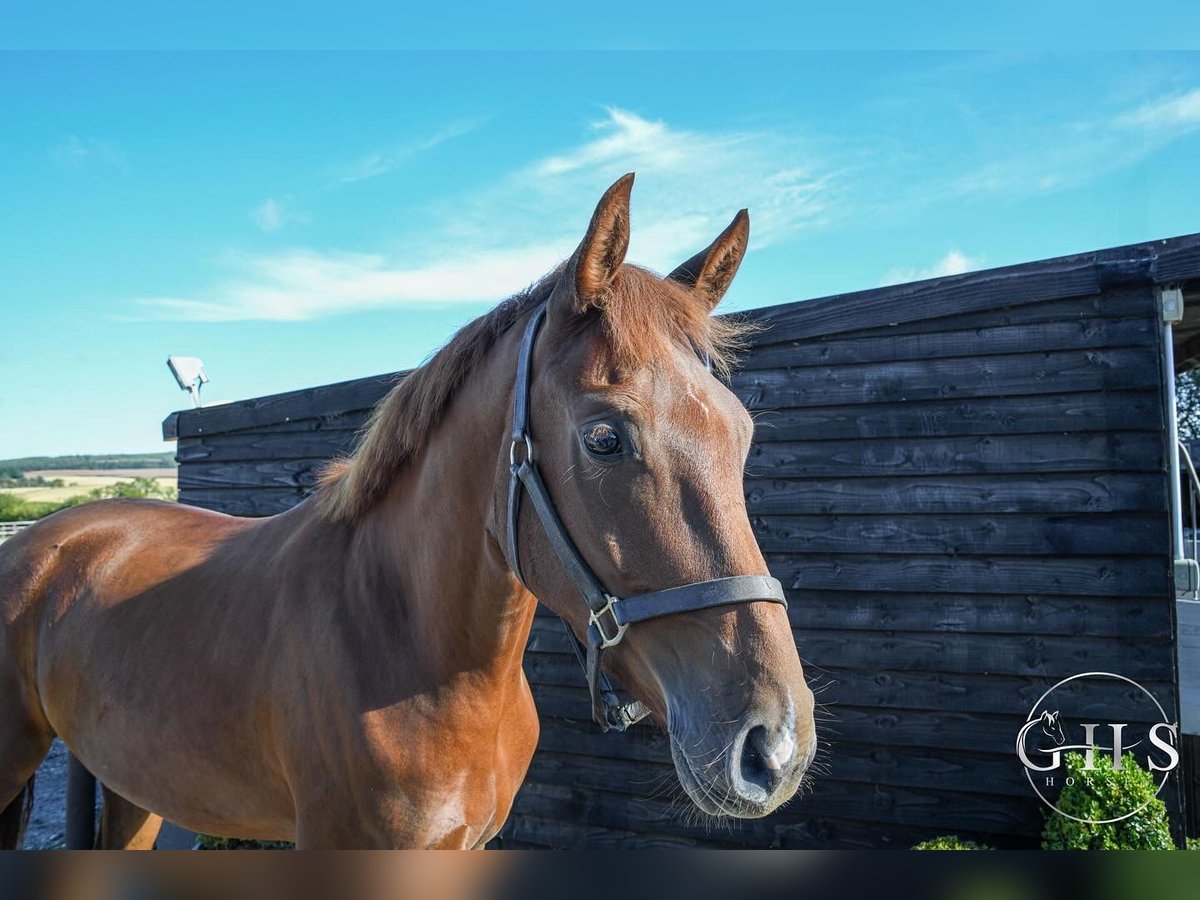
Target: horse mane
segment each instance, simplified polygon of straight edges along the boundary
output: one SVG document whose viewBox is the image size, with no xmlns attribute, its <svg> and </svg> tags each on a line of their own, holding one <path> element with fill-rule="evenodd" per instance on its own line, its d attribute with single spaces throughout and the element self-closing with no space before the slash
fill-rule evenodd
<svg viewBox="0 0 1200 900">
<path fill-rule="evenodd" d="M 380 500 L 402 467 L 417 456 L 460 388 L 500 338 L 528 312 L 547 299 L 565 268 L 562 264 L 548 275 L 461 328 L 443 347 L 418 368 L 406 375 L 374 408 L 362 430 L 359 444 L 351 456 L 330 461 L 319 474 L 315 502 L 321 514 L 330 521 L 355 521 Z M 619 372 L 633 371 L 664 358 L 672 345 L 689 347 L 710 358 L 715 372 L 727 374 L 750 326 L 740 320 L 711 316 L 705 303 L 683 286 L 637 266 L 626 264 L 619 269 L 609 294 L 597 308 L 578 318 L 580 332 L 600 323 L 612 361 Z"/>
</svg>

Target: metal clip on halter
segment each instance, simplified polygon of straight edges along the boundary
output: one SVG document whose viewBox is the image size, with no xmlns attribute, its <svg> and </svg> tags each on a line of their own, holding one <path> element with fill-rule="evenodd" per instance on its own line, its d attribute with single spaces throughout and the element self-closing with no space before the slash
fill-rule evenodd
<svg viewBox="0 0 1200 900">
<path fill-rule="evenodd" d="M 620 599 L 609 594 L 605 594 L 606 603 L 601 609 L 590 612 L 589 622 L 597 631 L 600 639 L 597 643 L 600 649 L 605 649 L 619 644 L 628 628 L 628 624 L 623 624 L 618 621 L 615 610 L 615 606 Z M 606 614 L 610 615 L 615 631 L 611 637 L 606 633 L 601 619 Z"/>
<path fill-rule="evenodd" d="M 511 442 L 509 456 L 510 468 L 514 473 L 519 469 L 523 462 L 533 465 L 533 453 L 534 449 L 531 437 L 527 434 L 522 435 L 514 438 Z M 524 459 L 521 462 L 516 459 L 517 448 L 523 445 L 525 449 Z"/>
</svg>

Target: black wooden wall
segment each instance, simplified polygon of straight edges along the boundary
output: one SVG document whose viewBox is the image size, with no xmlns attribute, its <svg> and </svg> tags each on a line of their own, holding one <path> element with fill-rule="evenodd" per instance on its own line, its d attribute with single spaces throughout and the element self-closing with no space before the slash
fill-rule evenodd
<svg viewBox="0 0 1200 900">
<path fill-rule="evenodd" d="M 758 310 L 751 314 L 764 328 L 730 383 L 759 423 L 745 481 L 748 510 L 772 570 L 787 586 L 796 641 L 823 706 L 824 774 L 808 795 L 767 819 L 730 825 L 698 821 L 678 799 L 665 739 L 644 727 L 622 735 L 599 735 L 590 722 L 581 675 L 555 619 L 536 620 L 525 664 L 543 720 L 540 746 L 503 837 L 509 846 L 906 846 L 932 834 L 957 833 L 1018 846 L 1035 842 L 1043 819 L 1013 752 L 1015 736 L 1037 697 L 1058 679 L 1089 670 L 1110 671 L 1137 679 L 1171 710 L 1177 702 L 1157 281 L 1200 276 L 1200 241 L 1194 237 Z M 395 378 L 384 376 L 176 415 L 166 422 L 167 435 L 178 439 L 181 501 L 240 515 L 273 514 L 302 500 L 319 462 L 354 445 L 354 430 Z M 1166 792 L 1171 808 L 1180 809 L 1179 779 Z"/>
</svg>

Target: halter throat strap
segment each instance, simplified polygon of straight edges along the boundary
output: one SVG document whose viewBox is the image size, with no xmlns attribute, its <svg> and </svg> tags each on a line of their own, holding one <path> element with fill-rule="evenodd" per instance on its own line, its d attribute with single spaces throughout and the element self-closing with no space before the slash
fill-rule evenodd
<svg viewBox="0 0 1200 900">
<path fill-rule="evenodd" d="M 572 631 L 566 626 L 577 656 L 583 664 L 591 695 L 593 717 L 603 731 L 621 731 L 648 715 L 649 710 L 637 699 L 622 705 L 601 667 L 602 651 L 619 643 L 630 626 L 653 618 L 723 605 L 766 600 L 787 606 L 781 582 L 768 575 L 741 575 L 688 584 L 624 598 L 609 593 L 576 548 L 556 510 L 538 469 L 530 426 L 533 352 L 537 336 L 546 316 L 547 304 L 543 303 L 531 314 L 521 341 L 515 382 L 510 451 L 510 471 L 505 552 L 511 569 L 521 583 L 529 588 L 521 566 L 519 547 L 519 523 L 522 495 L 526 494 L 560 562 L 590 610 L 586 647 L 581 649 Z"/>
</svg>

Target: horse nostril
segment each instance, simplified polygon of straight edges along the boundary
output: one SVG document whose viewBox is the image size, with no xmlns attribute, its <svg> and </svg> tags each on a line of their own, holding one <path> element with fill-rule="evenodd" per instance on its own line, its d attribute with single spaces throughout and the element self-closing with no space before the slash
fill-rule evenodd
<svg viewBox="0 0 1200 900">
<path fill-rule="evenodd" d="M 769 795 L 777 779 L 779 764 L 771 765 L 774 761 L 767 753 L 766 745 L 768 737 L 766 729 L 762 725 L 753 727 L 748 733 L 743 745 L 740 763 L 740 774 L 743 781 L 758 788 Z"/>
</svg>

